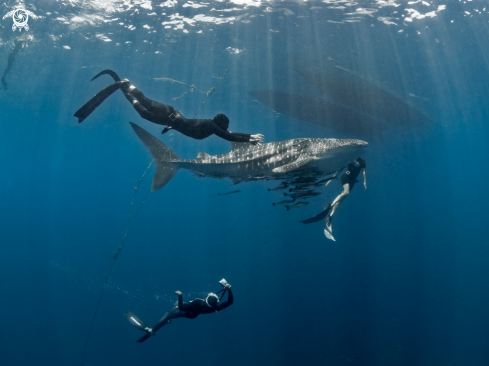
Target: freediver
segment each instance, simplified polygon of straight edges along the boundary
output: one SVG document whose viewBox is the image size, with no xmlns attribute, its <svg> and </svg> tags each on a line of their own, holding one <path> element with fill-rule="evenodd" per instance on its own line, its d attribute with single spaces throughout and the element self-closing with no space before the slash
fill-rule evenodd
<svg viewBox="0 0 489 366">
<path fill-rule="evenodd" d="M 178 295 L 178 300 L 173 308 L 166 313 L 164 315 L 152 328 L 147 327 L 136 315 L 131 312 L 124 314 L 128 321 L 137 328 L 147 333 L 144 336 L 137 340 L 137 342 L 142 343 L 152 336 L 161 328 L 172 321 L 170 320 L 182 317 L 190 319 L 194 319 L 201 314 L 208 314 L 220 311 L 232 305 L 234 300 L 230 284 L 224 279 L 219 282 L 224 288 L 216 293 L 209 293 L 205 299 L 196 298 L 188 303 L 183 303 L 182 292 L 178 290 L 174 293 Z M 224 302 L 220 302 L 226 292 L 228 292 L 228 299 Z M 220 299 L 217 294 L 222 292 Z"/>
<path fill-rule="evenodd" d="M 343 187 L 343 191 L 337 196 L 333 202 L 328 205 L 326 209 L 331 209 L 331 213 L 327 216 L 324 227 L 324 233 L 327 238 L 335 241 L 335 240 L 332 234 L 332 218 L 335 213 L 343 201 L 349 194 L 357 181 L 358 174 L 362 171 L 363 178 L 365 190 L 367 189 L 366 176 L 366 161 L 360 157 L 354 161 L 347 166 L 347 170 L 342 174 L 341 179 L 341 183 Z"/>
<path fill-rule="evenodd" d="M 111 76 L 115 82 L 100 91 L 74 114 L 80 124 L 84 120 L 107 98 L 117 90 L 120 89 L 126 98 L 132 105 L 142 118 L 157 124 L 167 126 L 162 132 L 163 134 L 173 129 L 189 137 L 200 140 L 208 137 L 214 134 L 226 140 L 234 142 L 243 142 L 260 143 L 264 140 L 264 136 L 260 134 L 253 135 L 233 132 L 228 131 L 229 123 L 228 117 L 223 114 L 218 114 L 212 119 L 187 119 L 177 110 L 171 106 L 154 101 L 144 96 L 142 92 L 132 85 L 128 79 L 121 80 L 115 72 L 111 70 L 104 70 L 91 79 L 91 82 L 102 75 L 106 74 Z"/>
<path fill-rule="evenodd" d="M 13 64 L 16 54 L 24 48 L 26 41 L 22 40 L 18 40 L 12 52 L 9 54 L 6 68 L 1 79 L 1 83 L 4 90 L 8 92 L 8 88 L 5 77 L 10 70 Z"/>
<path fill-rule="evenodd" d="M 324 227 L 324 233 L 327 238 L 336 241 L 332 235 L 332 217 L 339 207 L 342 202 L 349 194 L 357 181 L 357 177 L 361 170 L 363 173 L 364 186 L 367 190 L 366 179 L 366 161 L 360 157 L 348 165 L 346 172 L 341 177 L 341 182 L 343 189 L 342 193 L 336 197 L 334 201 L 328 204 L 323 211 L 311 218 L 300 221 L 305 224 L 308 224 L 322 220 L 327 216 Z M 327 180 L 326 186 L 330 183 L 332 179 L 335 179 L 337 174 L 344 168 L 339 169 L 333 177 Z"/>
</svg>

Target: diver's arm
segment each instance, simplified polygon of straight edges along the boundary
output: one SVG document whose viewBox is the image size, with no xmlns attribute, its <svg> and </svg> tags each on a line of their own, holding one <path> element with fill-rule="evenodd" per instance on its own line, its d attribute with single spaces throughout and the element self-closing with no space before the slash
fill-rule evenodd
<svg viewBox="0 0 489 366">
<path fill-rule="evenodd" d="M 222 129 L 216 125 L 215 124 L 214 131 L 213 129 L 214 134 L 226 140 L 234 142 L 250 142 L 251 140 L 251 136 L 253 136 L 249 134 L 237 133 L 230 132 L 226 130 Z"/>
<path fill-rule="evenodd" d="M 187 304 L 183 303 L 182 293 L 183 292 L 179 291 L 174 292 L 178 295 L 178 307 L 180 311 L 187 311 L 192 310 L 193 306 L 193 304 L 191 303 Z"/>
<path fill-rule="evenodd" d="M 182 292 L 181 291 L 176 291 L 175 294 L 178 295 L 178 305 L 180 311 L 181 309 L 181 312 L 184 305 L 183 303 L 183 299 Z"/>
<path fill-rule="evenodd" d="M 224 309 L 232 305 L 234 301 L 233 293 L 232 292 L 230 284 L 228 288 L 227 286 L 228 296 L 228 297 L 227 301 L 220 303 L 217 306 L 217 310 L 219 311 Z"/>
<path fill-rule="evenodd" d="M 366 169 L 364 168 L 363 167 L 362 172 L 364 183 L 365 190 L 367 189 L 366 176 Z"/>
</svg>

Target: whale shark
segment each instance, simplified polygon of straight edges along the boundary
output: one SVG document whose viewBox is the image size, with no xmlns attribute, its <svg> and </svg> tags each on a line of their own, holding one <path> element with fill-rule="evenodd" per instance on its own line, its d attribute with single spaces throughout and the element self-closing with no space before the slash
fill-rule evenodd
<svg viewBox="0 0 489 366">
<path fill-rule="evenodd" d="M 210 155 L 201 151 L 195 159 L 181 159 L 165 144 L 138 125 L 130 122 L 133 129 L 152 155 L 155 160 L 157 167 L 153 178 L 151 190 L 153 192 L 162 188 L 172 179 L 179 169 L 186 169 L 200 177 L 229 178 L 236 184 L 245 181 L 253 181 L 267 179 L 288 179 L 299 176 L 311 176 L 318 177 L 327 175 L 339 170 L 358 157 L 366 150 L 368 143 L 362 140 L 350 139 L 318 138 L 299 138 L 263 144 L 240 143 L 232 142 L 232 151 L 226 154 L 216 155 Z"/>
</svg>

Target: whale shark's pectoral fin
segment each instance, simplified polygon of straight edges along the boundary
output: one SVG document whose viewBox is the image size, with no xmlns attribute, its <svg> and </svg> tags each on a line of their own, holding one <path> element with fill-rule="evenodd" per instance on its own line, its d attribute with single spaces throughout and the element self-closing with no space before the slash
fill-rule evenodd
<svg viewBox="0 0 489 366">
<path fill-rule="evenodd" d="M 293 162 L 280 167 L 276 168 L 271 171 L 274 173 L 287 173 L 289 172 L 297 169 L 304 166 L 310 162 L 316 159 L 315 157 L 311 157 L 307 156 L 309 157 L 300 158 Z"/>
</svg>

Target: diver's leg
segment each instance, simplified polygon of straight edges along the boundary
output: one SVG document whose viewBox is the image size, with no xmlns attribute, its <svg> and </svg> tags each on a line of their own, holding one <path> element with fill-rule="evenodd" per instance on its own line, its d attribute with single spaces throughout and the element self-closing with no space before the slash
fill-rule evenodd
<svg viewBox="0 0 489 366">
<path fill-rule="evenodd" d="M 165 314 L 155 325 L 152 329 L 153 334 L 154 333 L 165 325 L 169 323 L 171 319 L 175 319 L 177 318 L 184 317 L 185 313 L 180 311 L 177 304 L 172 309 Z"/>
<path fill-rule="evenodd" d="M 126 79 L 123 79 L 121 89 L 123 90 L 124 94 L 128 93 L 138 100 L 138 102 L 152 114 L 157 114 L 161 116 L 165 117 L 172 114 L 181 114 L 172 107 L 152 100 L 148 98 L 138 89 L 134 85 L 130 84 L 130 81 Z"/>
<path fill-rule="evenodd" d="M 324 232 L 327 238 L 332 239 L 330 240 L 335 240 L 331 233 L 332 233 L 332 218 L 334 214 L 340 206 L 344 199 L 348 196 L 350 191 L 350 187 L 349 183 L 345 183 L 343 186 L 343 192 L 335 199 L 331 205 L 332 209 L 330 214 L 326 219 L 324 228 Z"/>
<path fill-rule="evenodd" d="M 132 95 L 129 88 L 130 84 L 128 80 L 125 79 L 117 83 L 119 86 L 125 97 L 131 104 L 141 117 L 145 119 L 155 123 L 155 116 L 143 106 L 137 98 Z"/>
<path fill-rule="evenodd" d="M 141 329 L 147 332 L 144 336 L 137 340 L 138 343 L 141 343 L 145 341 L 151 337 L 151 336 L 155 335 L 156 331 L 165 325 L 170 322 L 171 319 L 173 319 L 185 316 L 183 312 L 182 312 L 178 309 L 178 305 L 176 305 L 176 306 L 166 313 L 156 324 L 153 328 L 149 328 Z"/>
<path fill-rule="evenodd" d="M 343 185 L 343 192 L 339 195 L 337 197 L 333 202 L 331 205 L 332 206 L 332 210 L 330 214 L 330 217 L 332 217 L 341 204 L 344 199 L 348 196 L 350 191 L 350 187 L 348 183 L 347 183 Z"/>
<path fill-rule="evenodd" d="M 126 96 L 126 99 L 131 103 L 133 107 L 138 113 L 141 117 L 149 121 L 156 123 L 155 116 L 142 106 L 137 99 L 133 97 L 131 98 L 129 93 L 129 96 Z"/>
</svg>

